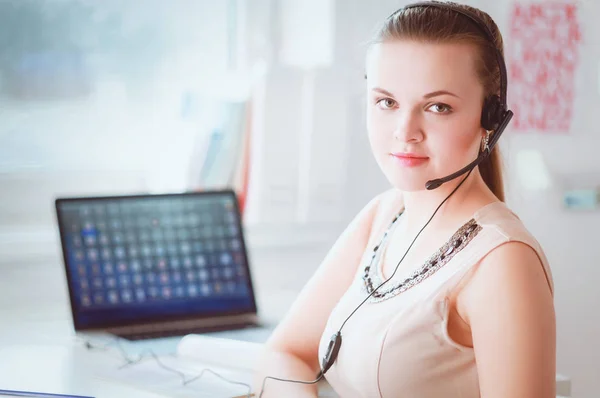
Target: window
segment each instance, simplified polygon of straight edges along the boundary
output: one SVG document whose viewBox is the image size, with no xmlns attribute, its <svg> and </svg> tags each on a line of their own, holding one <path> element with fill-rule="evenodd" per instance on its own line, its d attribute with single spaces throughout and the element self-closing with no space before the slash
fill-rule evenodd
<svg viewBox="0 0 600 398">
<path fill-rule="evenodd" d="M 189 181 L 199 137 L 206 132 L 204 123 L 212 108 L 202 101 L 213 101 L 219 94 L 220 82 L 227 81 L 226 75 L 239 64 L 238 25 L 239 0 L 216 1 L 212 0 L 59 0 L 49 1 L 27 0 L 1 0 L 0 5 L 0 187 L 0 225 L 27 223 L 26 219 L 50 221 L 52 196 L 70 193 L 95 193 L 184 188 Z"/>
</svg>

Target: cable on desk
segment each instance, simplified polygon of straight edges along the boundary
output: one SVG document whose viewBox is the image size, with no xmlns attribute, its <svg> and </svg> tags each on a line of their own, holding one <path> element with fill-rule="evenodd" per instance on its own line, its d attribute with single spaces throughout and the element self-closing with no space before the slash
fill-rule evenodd
<svg viewBox="0 0 600 398">
<path fill-rule="evenodd" d="M 149 356 L 151 358 L 162 368 L 167 371 L 177 374 L 181 379 L 182 385 L 186 386 L 193 382 L 201 379 L 205 373 L 209 373 L 226 382 L 231 384 L 243 386 L 247 388 L 249 392 L 244 396 L 248 398 L 255 396 L 251 391 L 251 386 L 246 383 L 228 379 L 228 378 L 208 368 L 202 369 L 200 373 L 189 378 L 182 372 L 164 364 L 156 353 L 149 349 L 145 350 L 136 358 L 131 358 L 121 343 L 121 339 L 117 337 L 111 341 L 103 345 L 96 345 L 86 339 L 82 339 L 85 348 L 89 350 L 94 350 L 107 351 L 111 346 L 115 345 L 125 363 L 118 368 L 120 370 L 128 366 L 140 363 L 144 358 Z"/>
</svg>

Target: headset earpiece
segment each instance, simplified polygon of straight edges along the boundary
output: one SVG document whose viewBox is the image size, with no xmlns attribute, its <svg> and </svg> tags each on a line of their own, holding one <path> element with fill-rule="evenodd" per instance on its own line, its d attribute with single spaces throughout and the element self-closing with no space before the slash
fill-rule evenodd
<svg viewBox="0 0 600 398">
<path fill-rule="evenodd" d="M 482 110 L 481 121 L 481 125 L 484 129 L 489 131 L 492 130 L 496 131 L 498 127 L 502 121 L 505 111 L 504 107 L 501 100 L 499 96 L 495 95 L 491 95 L 485 99 Z"/>
</svg>

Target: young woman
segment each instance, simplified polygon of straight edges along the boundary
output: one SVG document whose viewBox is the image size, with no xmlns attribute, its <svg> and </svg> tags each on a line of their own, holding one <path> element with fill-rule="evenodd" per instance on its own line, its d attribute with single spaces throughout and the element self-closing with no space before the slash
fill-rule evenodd
<svg viewBox="0 0 600 398">
<path fill-rule="evenodd" d="M 367 95 L 367 128 L 373 154 L 393 188 L 373 199 L 348 226 L 268 342 L 263 363 L 256 379 L 256 387 L 263 397 L 316 397 L 316 385 L 282 381 L 275 378 L 309 382 L 324 377 L 341 397 L 499 397 L 555 397 L 555 324 L 552 277 L 543 250 L 514 213 L 505 204 L 498 149 L 488 147 L 502 128 L 489 128 L 487 99 L 503 95 L 503 42 L 498 28 L 489 15 L 468 5 L 427 3 L 398 10 L 384 22 L 368 52 L 366 66 Z M 425 189 L 427 182 L 456 172 L 483 154 L 488 154 L 478 166 L 434 189 Z"/>
</svg>

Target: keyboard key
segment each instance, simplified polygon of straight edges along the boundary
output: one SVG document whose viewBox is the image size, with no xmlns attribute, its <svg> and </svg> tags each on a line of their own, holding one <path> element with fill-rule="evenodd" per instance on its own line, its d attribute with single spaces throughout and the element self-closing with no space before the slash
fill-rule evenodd
<svg viewBox="0 0 600 398">
<path fill-rule="evenodd" d="M 141 289 L 136 289 L 135 293 L 136 299 L 139 302 L 144 302 L 146 299 L 146 295 L 144 290 L 140 288 Z"/>
<path fill-rule="evenodd" d="M 112 290 L 108 292 L 108 299 L 109 303 L 114 304 L 118 304 L 119 302 L 119 297 L 117 292 L 113 290 Z"/>
<path fill-rule="evenodd" d="M 130 303 L 133 301 L 133 297 L 132 292 L 128 289 L 126 289 L 121 292 L 121 297 L 122 301 L 126 303 Z"/>
<path fill-rule="evenodd" d="M 117 282 L 116 278 L 112 277 L 109 277 L 105 279 L 105 284 L 107 288 L 116 288 L 117 284 Z"/>
</svg>

